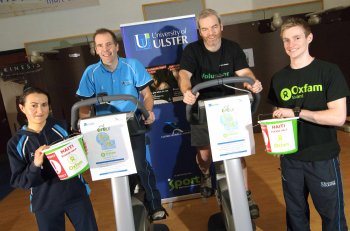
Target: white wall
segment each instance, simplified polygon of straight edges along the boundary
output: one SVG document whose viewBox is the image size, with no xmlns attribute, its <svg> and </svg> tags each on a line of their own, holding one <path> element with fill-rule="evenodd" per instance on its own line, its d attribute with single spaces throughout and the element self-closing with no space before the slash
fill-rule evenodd
<svg viewBox="0 0 350 231">
<path fill-rule="evenodd" d="M 328 9 L 340 6 L 350 6 L 350 0 L 324 0 L 324 8 L 327 9 Z"/>
<path fill-rule="evenodd" d="M 67 10 L 61 10 L 50 12 L 24 15 L 15 17 L 3 18 L 0 19 L 0 36 L 1 40 L 0 47 L 0 51 L 16 49 L 24 47 L 24 43 L 28 42 L 59 38 L 77 35 L 93 33 L 97 28 L 104 27 L 114 30 L 114 29 L 118 29 L 121 23 L 128 23 L 138 21 L 143 21 L 142 4 L 153 2 L 156 2 L 153 0 L 134 0 L 130 1 L 118 0 L 99 0 L 100 4 L 101 5 Z"/>
<path fill-rule="evenodd" d="M 18 49 L 24 47 L 24 43 L 79 35 L 93 33 L 97 28 L 104 27 L 114 30 L 119 29 L 119 25 L 123 23 L 127 23 L 143 21 L 142 4 L 158 2 L 163 2 L 160 0 L 134 0 L 130 1 L 120 0 L 98 0 L 101 5 L 68 10 L 63 10 L 45 13 L 40 13 L 14 17 L 4 18 L 0 18 L 0 36 L 1 40 L 0 47 L 0 51 Z M 311 0 L 271 0 L 267 1 L 263 0 L 205 0 L 205 6 L 217 9 L 219 13 L 223 13 L 254 9 L 261 7 L 266 7 L 266 4 L 271 4 L 271 6 L 276 6 L 282 4 L 294 2 L 307 2 Z M 341 5 L 350 5 L 350 0 L 324 0 L 324 5 L 326 9 Z"/>
</svg>

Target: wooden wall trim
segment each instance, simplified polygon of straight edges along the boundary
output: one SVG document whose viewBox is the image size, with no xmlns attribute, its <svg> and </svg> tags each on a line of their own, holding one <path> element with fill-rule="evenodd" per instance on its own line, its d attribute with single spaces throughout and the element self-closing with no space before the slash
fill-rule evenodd
<svg viewBox="0 0 350 231">
<path fill-rule="evenodd" d="M 313 3 L 321 3 L 322 5 L 322 9 L 324 9 L 324 4 L 323 0 L 309 0 L 311 1 L 307 1 L 298 3 L 285 4 L 279 5 L 275 5 L 267 7 L 258 8 L 250 10 L 238 11 L 226 13 L 220 14 L 222 16 L 228 16 L 238 14 L 250 13 L 260 11 L 275 9 L 282 8 L 297 6 Z"/>
</svg>

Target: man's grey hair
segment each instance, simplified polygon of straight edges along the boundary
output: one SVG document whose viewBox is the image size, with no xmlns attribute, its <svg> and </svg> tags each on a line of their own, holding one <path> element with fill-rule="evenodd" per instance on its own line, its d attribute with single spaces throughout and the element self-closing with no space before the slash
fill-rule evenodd
<svg viewBox="0 0 350 231">
<path fill-rule="evenodd" d="M 199 21 L 200 20 L 204 18 L 206 18 L 212 15 L 216 16 L 220 25 L 221 25 L 221 18 L 220 16 L 215 10 L 211 9 L 206 9 L 202 10 L 197 18 L 197 22 L 198 28 L 200 28 Z"/>
</svg>

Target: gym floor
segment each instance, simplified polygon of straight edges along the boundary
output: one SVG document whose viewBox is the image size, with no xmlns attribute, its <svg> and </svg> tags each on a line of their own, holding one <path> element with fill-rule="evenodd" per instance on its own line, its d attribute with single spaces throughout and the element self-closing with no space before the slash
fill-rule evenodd
<svg viewBox="0 0 350 231">
<path fill-rule="evenodd" d="M 249 183 L 254 199 L 258 204 L 260 208 L 260 217 L 256 221 L 257 231 L 276 231 L 285 230 L 285 208 L 282 191 L 281 184 L 278 158 L 265 154 L 262 136 L 259 132 L 255 137 L 257 154 L 246 158 L 248 166 Z M 207 199 L 200 198 L 182 201 L 164 205 L 170 216 L 165 220 L 159 221 L 156 223 L 162 223 L 167 225 L 171 231 L 206 231 L 209 217 L 219 211 L 215 196 Z M 1 230 L 12 231 L 36 231 L 37 227 L 34 216 L 29 211 L 29 191 L 17 189 L 0 201 L 0 207 L 1 215 L 0 224 Z M 91 197 L 100 231 L 110 231 L 116 229 L 112 199 L 111 189 L 109 180 L 91 182 L 90 177 L 90 173 L 86 172 L 84 176 L 90 183 L 92 190 Z M 345 205 L 345 212 L 349 226 L 350 224 L 350 134 L 339 130 L 338 137 L 342 150 L 340 155 L 344 189 Z M 315 210 L 310 199 L 311 215 L 311 230 L 321 230 L 321 221 L 318 214 Z M 74 230 L 67 220 L 67 230 L 70 231 Z"/>
</svg>

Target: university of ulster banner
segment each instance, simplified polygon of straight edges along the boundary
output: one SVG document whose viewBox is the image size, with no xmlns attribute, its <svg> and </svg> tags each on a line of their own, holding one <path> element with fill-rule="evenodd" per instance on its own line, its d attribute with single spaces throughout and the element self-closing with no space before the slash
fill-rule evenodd
<svg viewBox="0 0 350 231">
<path fill-rule="evenodd" d="M 197 41 L 198 37 L 196 25 L 195 15 L 185 16 L 120 25 L 125 52 L 127 58 L 134 58 L 140 61 L 146 68 L 154 80 L 151 89 L 155 102 L 154 112 L 157 120 L 152 124 L 151 131 L 147 133 L 147 154 L 155 173 L 157 180 L 157 186 L 161 194 L 163 202 L 189 198 L 199 194 L 200 172 L 195 160 L 196 149 L 191 147 L 190 138 L 190 129 L 185 117 L 185 105 L 182 101 L 182 95 L 177 84 L 177 80 L 180 60 L 184 47 L 192 42 Z"/>
</svg>

